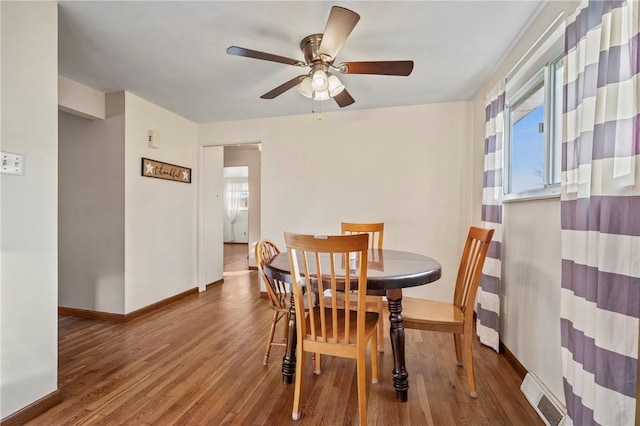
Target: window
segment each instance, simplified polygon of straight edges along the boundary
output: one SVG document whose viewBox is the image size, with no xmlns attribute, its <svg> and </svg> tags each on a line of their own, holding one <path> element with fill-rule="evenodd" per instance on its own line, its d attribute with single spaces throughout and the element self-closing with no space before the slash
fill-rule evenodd
<svg viewBox="0 0 640 426">
<path fill-rule="evenodd" d="M 505 200 L 544 196 L 559 194 L 559 185 L 561 176 L 563 81 L 562 37 L 564 29 L 557 27 L 546 37 L 542 37 L 539 45 L 532 49 L 533 53 L 525 60 L 523 65 L 507 79 L 505 121 L 505 178 L 504 183 Z"/>
<path fill-rule="evenodd" d="M 249 191 L 248 182 L 243 182 L 241 187 L 239 205 L 239 210 L 248 210 L 248 205 Z"/>
<path fill-rule="evenodd" d="M 554 193 L 553 188 L 560 184 L 562 121 L 562 85 L 563 67 L 561 58 L 547 65 L 511 95 L 507 89 L 507 109 L 506 120 L 507 150 L 508 156 L 505 162 L 508 166 L 506 187 L 506 194 L 536 195 L 541 192 Z"/>
</svg>

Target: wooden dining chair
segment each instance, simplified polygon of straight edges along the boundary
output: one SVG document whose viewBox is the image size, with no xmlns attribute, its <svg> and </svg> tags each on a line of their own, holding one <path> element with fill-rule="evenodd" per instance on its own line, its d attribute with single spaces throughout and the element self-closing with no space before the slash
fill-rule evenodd
<svg viewBox="0 0 640 426">
<path fill-rule="evenodd" d="M 384 223 L 357 223 L 341 222 L 341 233 L 346 235 L 355 234 L 365 234 L 369 235 L 369 248 L 383 249 Z M 384 317 L 385 313 L 383 300 L 383 296 L 367 296 L 367 310 L 379 313 L 378 334 L 378 352 L 384 352 Z"/>
<path fill-rule="evenodd" d="M 402 299 L 402 314 L 404 321 L 404 328 L 453 333 L 455 350 L 458 366 L 463 366 L 466 371 L 469 393 L 472 398 L 477 398 L 473 368 L 472 342 L 473 332 L 473 318 L 476 295 L 483 266 L 494 230 L 471 227 L 468 234 L 462 255 L 455 286 L 453 303 L 406 297 Z"/>
<path fill-rule="evenodd" d="M 290 305 L 290 293 L 287 293 L 287 288 L 286 283 L 268 278 L 263 269 L 265 263 L 269 261 L 275 255 L 280 253 L 278 247 L 270 240 L 263 239 L 257 242 L 254 249 L 255 257 L 259 272 L 265 285 L 273 314 L 266 345 L 266 349 L 263 358 L 263 365 L 267 365 L 272 346 L 286 346 L 286 338 L 288 332 Z M 273 342 L 277 323 L 283 319 L 284 327 L 284 339 L 278 342 Z"/>
<path fill-rule="evenodd" d="M 285 237 L 292 274 L 297 336 L 295 385 L 292 415 L 293 420 L 299 420 L 301 416 L 301 406 L 305 375 L 306 353 L 322 354 L 356 359 L 359 424 L 366 425 L 367 406 L 365 357 L 367 344 L 371 342 L 372 383 L 378 383 L 378 357 L 376 349 L 378 313 L 366 311 L 367 261 L 368 239 L 366 235 L 317 236 L 296 234 L 285 232 Z M 319 298 L 318 305 L 308 310 L 308 316 L 304 311 L 305 297 L 307 306 L 313 306 L 312 293 L 322 294 L 326 290 L 331 290 L 331 297 Z M 357 297 L 357 310 L 349 309 L 350 297 Z M 304 285 L 311 286 L 313 291 L 303 291 Z M 350 260 L 349 253 L 355 253 L 356 259 Z M 358 293 L 350 293 L 355 289 L 359 289 Z M 338 297 L 339 291 L 344 297 Z"/>
</svg>

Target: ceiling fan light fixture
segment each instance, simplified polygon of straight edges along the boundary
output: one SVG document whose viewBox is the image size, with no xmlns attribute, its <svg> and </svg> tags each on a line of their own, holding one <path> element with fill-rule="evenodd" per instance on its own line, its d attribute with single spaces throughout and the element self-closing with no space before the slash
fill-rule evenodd
<svg viewBox="0 0 640 426">
<path fill-rule="evenodd" d="M 360 18 L 356 12 L 339 6 L 333 6 L 328 19 L 323 33 L 314 33 L 303 38 L 299 45 L 304 57 L 304 61 L 231 45 L 227 50 L 227 54 L 262 60 L 300 67 L 309 68 L 304 74 L 294 77 L 261 96 L 260 99 L 273 99 L 296 86 L 299 93 L 314 102 L 333 99 L 341 109 L 356 102 L 334 73 L 347 74 L 366 74 L 373 75 L 406 76 L 411 74 L 414 65 L 412 60 L 386 61 L 370 61 L 346 62 L 334 64 L 335 59 Z"/>
<path fill-rule="evenodd" d="M 298 87 L 298 92 L 304 96 L 308 98 L 312 98 L 313 96 L 314 91 L 312 87 L 312 79 L 308 76 L 303 79 L 301 83 Z"/>
<path fill-rule="evenodd" d="M 321 69 L 318 69 L 313 72 L 312 77 L 312 86 L 315 92 L 322 92 L 327 90 L 328 86 L 328 79 L 327 75 L 325 71 Z"/>
<path fill-rule="evenodd" d="M 330 95 L 328 90 L 323 90 L 325 91 L 315 91 L 314 93 L 314 97 L 313 99 L 317 101 L 327 100 L 330 99 Z"/>
<path fill-rule="evenodd" d="M 342 92 L 345 88 L 343 84 L 340 81 L 337 76 L 333 75 L 330 75 L 328 79 L 328 90 L 331 97 L 334 97 Z"/>
</svg>

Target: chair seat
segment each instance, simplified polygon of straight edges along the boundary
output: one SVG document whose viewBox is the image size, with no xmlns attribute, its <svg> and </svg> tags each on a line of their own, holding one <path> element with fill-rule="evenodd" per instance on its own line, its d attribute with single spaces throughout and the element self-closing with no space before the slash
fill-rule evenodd
<svg viewBox="0 0 640 426">
<path fill-rule="evenodd" d="M 443 331 L 456 332 L 452 330 L 458 329 L 462 330 L 464 319 L 464 314 L 461 309 L 450 303 L 424 299 L 408 297 L 402 298 L 402 314 L 405 327 L 438 331 Z"/>
</svg>

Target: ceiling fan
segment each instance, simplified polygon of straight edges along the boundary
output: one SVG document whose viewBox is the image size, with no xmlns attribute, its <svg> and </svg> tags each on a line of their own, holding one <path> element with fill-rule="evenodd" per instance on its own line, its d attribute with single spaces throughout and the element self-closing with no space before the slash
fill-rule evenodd
<svg viewBox="0 0 640 426">
<path fill-rule="evenodd" d="M 366 74 L 400 76 L 407 76 L 411 74 L 414 62 L 409 60 L 395 61 L 344 62 L 336 65 L 334 61 L 341 48 L 360 18 L 359 14 L 348 9 L 333 5 L 323 34 L 311 34 L 301 40 L 300 47 L 304 56 L 304 61 L 235 46 L 229 47 L 226 52 L 231 55 L 241 56 L 286 64 L 301 67 L 310 67 L 310 72 L 295 77 L 261 96 L 262 99 L 273 99 L 292 88 L 298 85 L 298 91 L 304 96 L 318 101 L 333 98 L 341 108 L 350 105 L 355 102 L 351 96 L 334 73 L 338 72 L 344 74 Z"/>
</svg>

